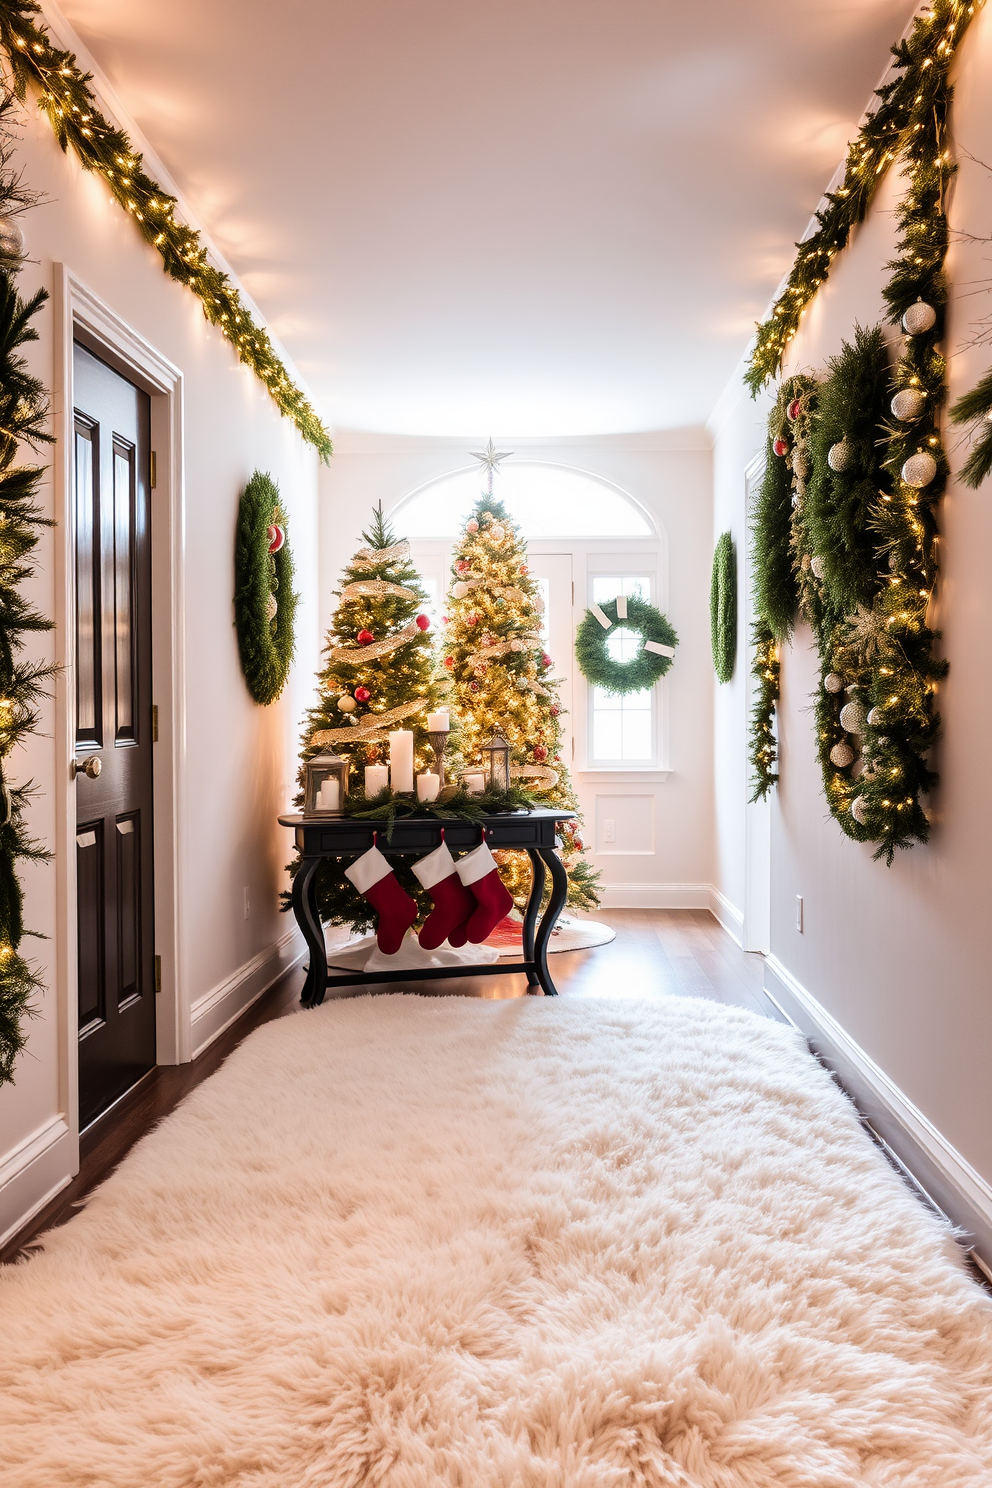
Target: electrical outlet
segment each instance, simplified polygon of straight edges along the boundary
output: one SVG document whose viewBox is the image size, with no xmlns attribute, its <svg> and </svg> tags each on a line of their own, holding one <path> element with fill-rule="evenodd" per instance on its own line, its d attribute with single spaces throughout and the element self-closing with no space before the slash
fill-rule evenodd
<svg viewBox="0 0 992 1488">
<path fill-rule="evenodd" d="M 615 843 L 616 839 L 615 824 L 615 819 L 604 819 L 603 826 L 603 843 Z"/>
<path fill-rule="evenodd" d="M 243 890 L 243 916 L 246 921 L 250 916 L 250 888 L 246 885 Z"/>
<path fill-rule="evenodd" d="M 804 930 L 804 909 L 802 896 L 796 896 L 796 928 L 798 933 L 802 934 Z"/>
</svg>

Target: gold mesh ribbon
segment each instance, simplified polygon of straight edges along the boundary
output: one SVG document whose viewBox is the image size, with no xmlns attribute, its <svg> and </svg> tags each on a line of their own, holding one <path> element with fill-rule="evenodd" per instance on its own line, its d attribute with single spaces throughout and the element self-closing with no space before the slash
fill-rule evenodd
<svg viewBox="0 0 992 1488">
<path fill-rule="evenodd" d="M 510 772 L 511 778 L 528 779 L 538 791 L 545 791 L 553 789 L 558 783 L 560 777 L 558 772 L 548 766 L 540 765 L 529 765 L 521 766 L 513 765 Z"/>
<path fill-rule="evenodd" d="M 341 602 L 360 597 L 380 598 L 389 596 L 407 599 L 419 599 L 416 591 L 381 579 L 358 580 L 348 585 L 341 592 L 339 598 Z"/>
<path fill-rule="evenodd" d="M 370 712 L 357 724 L 337 729 L 316 731 L 311 738 L 311 743 L 318 745 L 329 745 L 347 741 L 362 742 L 385 742 L 390 726 L 425 709 L 428 704 L 427 698 L 421 698 L 382 713 Z"/>
<path fill-rule="evenodd" d="M 337 662 L 359 662 L 380 657 L 389 654 L 403 645 L 416 638 L 421 632 L 414 620 L 392 636 L 377 642 L 372 642 L 364 646 L 354 645 L 336 648 L 329 652 L 330 660 Z"/>
<path fill-rule="evenodd" d="M 352 566 L 359 568 L 370 568 L 395 562 L 402 558 L 409 557 L 410 547 L 409 541 L 403 540 L 391 546 L 378 550 L 367 548 L 360 549 L 354 557 Z"/>
</svg>

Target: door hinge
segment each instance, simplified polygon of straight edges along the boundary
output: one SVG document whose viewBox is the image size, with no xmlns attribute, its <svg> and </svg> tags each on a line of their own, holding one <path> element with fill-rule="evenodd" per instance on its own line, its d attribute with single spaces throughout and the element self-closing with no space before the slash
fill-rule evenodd
<svg viewBox="0 0 992 1488">
<path fill-rule="evenodd" d="M 150 453 L 150 470 L 149 483 L 151 489 L 155 489 L 157 485 L 157 457 L 156 453 L 153 449 Z"/>
<path fill-rule="evenodd" d="M 156 996 L 162 993 L 162 960 L 161 955 L 157 954 L 154 957 L 154 989 Z"/>
<path fill-rule="evenodd" d="M 156 744 L 159 740 L 159 712 L 157 704 L 152 704 L 151 713 L 151 732 L 152 742 Z"/>
</svg>

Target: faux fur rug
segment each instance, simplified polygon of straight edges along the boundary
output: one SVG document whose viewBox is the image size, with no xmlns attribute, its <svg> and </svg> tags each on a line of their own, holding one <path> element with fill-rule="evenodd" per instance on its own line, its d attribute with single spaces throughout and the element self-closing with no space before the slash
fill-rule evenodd
<svg viewBox="0 0 992 1488">
<path fill-rule="evenodd" d="M 852 1109 L 787 1028 L 703 1001 L 481 1000 L 383 996 L 336 1003 L 264 1026 L 131 1155 L 76 1219 L 50 1236 L 44 1253 L 0 1277 L 0 1482 L 7 1488 L 318 1488 L 621 1488 L 621 1484 L 685 1488 L 966 1488 L 992 1484 L 992 1306 L 967 1275 L 952 1239 L 910 1195 L 861 1131 Z"/>
</svg>

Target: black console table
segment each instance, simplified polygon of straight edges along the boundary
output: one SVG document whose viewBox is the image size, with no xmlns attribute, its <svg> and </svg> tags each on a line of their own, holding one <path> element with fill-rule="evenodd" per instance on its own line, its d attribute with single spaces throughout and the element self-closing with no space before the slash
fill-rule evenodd
<svg viewBox="0 0 992 1488">
<path fill-rule="evenodd" d="M 567 875 L 555 848 L 556 824 L 574 819 L 574 812 L 548 809 L 490 815 L 477 822 L 411 817 L 394 820 L 391 832 L 371 821 L 345 817 L 304 818 L 300 815 L 280 816 L 280 824 L 293 829 L 302 861 L 293 883 L 292 900 L 294 913 L 311 955 L 301 1000 L 308 1008 L 322 1003 L 327 987 L 521 973 L 526 973 L 529 987 L 550 996 L 558 995 L 548 969 L 547 952 L 550 936 L 567 897 Z M 527 850 L 533 869 L 531 890 L 525 910 L 522 937 L 524 959 L 510 964 L 477 964 L 329 976 L 325 940 L 316 902 L 316 873 L 322 859 L 355 858 L 377 844 L 384 853 L 425 855 L 445 841 L 452 850 L 468 851 L 484 840 L 493 849 Z M 552 879 L 550 901 L 538 923 L 547 867 Z"/>
</svg>

